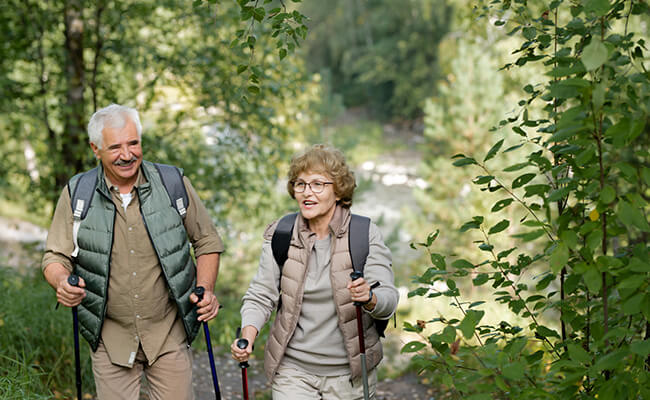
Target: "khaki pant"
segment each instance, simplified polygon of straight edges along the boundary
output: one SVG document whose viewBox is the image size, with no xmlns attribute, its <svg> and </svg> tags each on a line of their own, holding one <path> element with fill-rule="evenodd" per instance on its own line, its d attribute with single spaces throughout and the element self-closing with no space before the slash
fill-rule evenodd
<svg viewBox="0 0 650 400">
<path fill-rule="evenodd" d="M 315 400 L 319 399 L 328 400 L 354 400 L 363 399 L 363 382 L 361 377 L 350 383 L 350 375 L 334 376 L 330 377 L 313 375 L 309 373 L 288 367 L 280 367 L 273 380 L 272 389 L 272 396 L 273 400 Z M 376 368 L 368 372 L 369 390 L 370 399 L 374 399 L 377 379 Z"/>
<path fill-rule="evenodd" d="M 97 351 L 91 354 L 94 377 L 99 400 L 136 400 L 140 398 L 140 387 L 143 373 L 147 381 L 150 400 L 193 400 L 192 383 L 192 360 L 191 351 L 185 344 L 181 344 L 177 350 L 162 354 L 150 367 L 141 346 L 138 350 L 133 367 L 129 368 L 112 364 L 104 346 L 101 340 Z"/>
</svg>

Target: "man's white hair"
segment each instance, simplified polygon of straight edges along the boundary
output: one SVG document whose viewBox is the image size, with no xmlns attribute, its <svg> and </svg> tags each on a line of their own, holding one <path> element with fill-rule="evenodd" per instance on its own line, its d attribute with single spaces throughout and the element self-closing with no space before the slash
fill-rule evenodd
<svg viewBox="0 0 650 400">
<path fill-rule="evenodd" d="M 142 127 L 137 110 L 129 107 L 116 104 L 112 104 L 97 111 L 92 115 L 88 124 L 88 129 L 89 141 L 101 149 L 103 140 L 102 130 L 107 126 L 116 129 L 122 129 L 127 123 L 127 117 L 135 124 L 138 136 L 141 140 Z"/>
</svg>

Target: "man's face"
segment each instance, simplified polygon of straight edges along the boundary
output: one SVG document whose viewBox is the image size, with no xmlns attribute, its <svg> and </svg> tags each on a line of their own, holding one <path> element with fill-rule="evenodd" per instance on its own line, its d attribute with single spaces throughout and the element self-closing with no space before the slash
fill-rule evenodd
<svg viewBox="0 0 650 400">
<path fill-rule="evenodd" d="M 112 183 L 117 186 L 134 184 L 137 178 L 137 174 L 142 161 L 142 150 L 140 141 L 135 124 L 129 118 L 123 127 L 119 129 L 108 126 L 105 126 L 102 132 L 103 135 L 102 148 L 100 149 L 91 142 L 91 147 L 97 157 L 101 162 L 107 176 Z"/>
</svg>

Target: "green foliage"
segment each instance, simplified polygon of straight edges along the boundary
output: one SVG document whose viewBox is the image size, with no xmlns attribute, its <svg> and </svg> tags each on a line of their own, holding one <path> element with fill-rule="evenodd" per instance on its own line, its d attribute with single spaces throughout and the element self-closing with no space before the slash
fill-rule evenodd
<svg viewBox="0 0 650 400">
<path fill-rule="evenodd" d="M 520 101 L 518 112 L 497 124 L 500 129 L 511 129 L 506 150 L 502 139 L 482 151 L 463 151 L 455 156 L 454 166 L 480 172 L 473 181 L 494 204 L 490 212 L 476 216 L 462 226 L 463 236 L 478 234 L 476 262 L 458 258 L 448 267 L 447 256 L 435 251 L 437 234 L 419 245 L 430 257 L 432 266 L 415 280 L 418 285 L 408 296 L 450 299 L 458 314 L 429 318 L 414 325 L 406 324 L 406 330 L 422 335 L 422 341 L 408 343 L 402 351 L 417 352 L 413 364 L 436 377 L 459 398 L 547 399 L 639 399 L 648 397 L 650 354 L 650 269 L 649 234 L 648 129 L 650 110 L 650 84 L 645 58 L 647 33 L 639 21 L 646 20 L 650 11 L 646 4 L 591 0 L 577 3 L 552 2 L 549 6 L 499 0 L 483 6 L 481 12 L 513 35 L 522 35 L 515 60 L 504 67 L 509 75 L 518 67 L 544 68 L 545 77 L 537 76 L 523 88 L 526 98 Z M 485 303 L 466 301 L 473 287 L 490 285 L 493 299 L 507 308 L 509 315 L 488 316 Z M 513 212 L 505 219 L 494 215 L 507 208 Z M 508 234 L 517 241 L 514 246 L 503 236 Z M 496 161 L 506 157 L 508 168 Z"/>
<path fill-rule="evenodd" d="M 368 106 L 383 118 L 409 118 L 421 115 L 424 101 L 434 89 L 437 74 L 438 52 L 437 45 L 448 30 L 451 13 L 451 8 L 443 1 L 419 0 L 398 1 L 384 0 L 365 2 L 357 0 L 325 1 L 305 2 L 300 9 L 310 17 L 310 34 L 306 41 L 307 61 L 312 71 L 330 75 L 333 91 L 342 94 L 345 106 Z"/>
<path fill-rule="evenodd" d="M 230 48 L 238 48 L 250 51 L 250 58 L 236 65 L 236 74 L 247 72 L 248 82 L 247 91 L 256 96 L 260 93 L 260 83 L 263 73 L 259 65 L 254 60 L 254 54 L 259 37 L 270 36 L 273 40 L 279 60 L 283 60 L 286 56 L 295 52 L 296 48 L 300 47 L 300 41 L 305 40 L 308 29 L 305 23 L 308 18 L 296 9 L 289 9 L 283 1 L 264 0 L 262 5 L 260 0 L 238 0 L 237 3 L 240 9 L 239 18 L 239 25 L 246 25 L 245 29 L 238 29 L 235 36 L 229 44 Z M 203 7 L 207 9 L 216 8 L 222 5 L 220 0 L 194 0 L 193 5 L 196 10 Z M 300 3 L 302 0 L 292 0 L 293 3 Z M 270 30 L 263 25 L 270 24 Z M 260 29 L 255 29 L 261 25 Z M 261 51 L 266 51 L 263 47 Z"/>
<path fill-rule="evenodd" d="M 75 378 L 74 346 L 71 314 L 70 309 L 65 307 L 55 310 L 56 300 L 50 287 L 43 278 L 38 268 L 32 268 L 25 277 L 14 269 L 4 267 L 0 267 L 0 288 L 3 294 L 0 299 L 0 397 L 4 399 L 48 399 L 62 394 L 71 398 L 76 393 Z M 95 393 L 88 346 L 83 342 L 81 348 L 83 393 Z"/>
</svg>

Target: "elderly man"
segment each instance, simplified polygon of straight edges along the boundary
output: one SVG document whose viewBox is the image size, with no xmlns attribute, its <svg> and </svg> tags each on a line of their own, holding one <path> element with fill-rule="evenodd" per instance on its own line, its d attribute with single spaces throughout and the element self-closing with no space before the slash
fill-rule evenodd
<svg viewBox="0 0 650 400">
<path fill-rule="evenodd" d="M 188 179 L 176 168 L 142 161 L 141 126 L 137 110 L 114 104 L 96 112 L 91 118 L 88 127 L 90 146 L 100 162 L 97 168 L 72 178 L 60 195 L 48 236 L 42 267 L 45 278 L 56 291 L 58 302 L 68 307 L 79 306 L 80 331 L 92 347 L 92 366 L 99 399 L 138 399 L 142 374 L 147 378 L 151 399 L 192 399 L 192 361 L 189 345 L 195 337 L 202 322 L 217 316 L 219 304 L 213 292 L 223 245 L 205 208 Z M 162 172 L 164 168 L 177 172 L 178 187 L 185 187 L 187 204 L 178 199 L 172 199 Z M 93 196 L 72 204 L 82 186 Z M 66 280 L 72 272 L 80 276 L 79 287 L 71 286 Z M 192 291 L 198 285 L 207 289 L 201 302 Z M 196 267 L 190 253 L 190 241 L 196 258 Z"/>
</svg>

